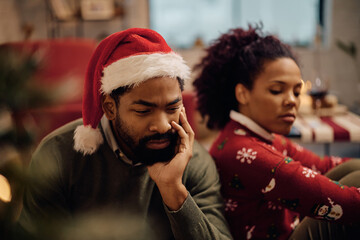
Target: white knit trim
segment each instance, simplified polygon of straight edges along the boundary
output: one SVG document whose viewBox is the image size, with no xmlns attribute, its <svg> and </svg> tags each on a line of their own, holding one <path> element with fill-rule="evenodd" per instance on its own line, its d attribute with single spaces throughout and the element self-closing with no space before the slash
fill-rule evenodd
<svg viewBox="0 0 360 240">
<path fill-rule="evenodd" d="M 122 86 L 135 86 L 144 81 L 151 78 L 167 76 L 170 77 L 179 77 L 184 80 L 188 79 L 190 75 L 190 69 L 181 56 L 173 52 L 169 53 L 159 53 L 136 55 L 121 59 L 104 68 L 103 73 L 101 91 L 104 93 L 109 94 L 114 90 Z"/>
<path fill-rule="evenodd" d="M 103 142 L 103 138 L 99 128 L 93 129 L 90 125 L 84 126 L 85 125 L 80 125 L 75 129 L 74 136 L 74 149 L 79 152 L 81 152 L 85 155 L 94 153 Z"/>
</svg>

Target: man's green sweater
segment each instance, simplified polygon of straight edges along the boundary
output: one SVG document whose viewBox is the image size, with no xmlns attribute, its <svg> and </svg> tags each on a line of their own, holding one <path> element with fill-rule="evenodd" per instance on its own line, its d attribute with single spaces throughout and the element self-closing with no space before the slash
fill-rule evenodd
<svg viewBox="0 0 360 240">
<path fill-rule="evenodd" d="M 75 222 L 83 216 L 93 216 L 100 221 L 98 227 L 109 227 L 109 219 L 101 220 L 104 215 L 99 212 L 110 211 L 113 220 L 121 223 L 116 230 L 110 230 L 114 236 L 120 239 L 138 228 L 130 239 L 232 239 L 223 214 L 223 201 L 220 194 L 220 184 L 216 168 L 212 159 L 205 149 L 195 142 L 193 149 L 193 156 L 189 162 L 184 173 L 183 182 L 187 189 L 189 194 L 181 208 L 176 211 L 171 211 L 163 204 L 160 193 L 149 175 L 146 167 L 142 165 L 135 166 L 127 163 L 114 153 L 106 141 L 99 148 L 94 154 L 85 156 L 73 149 L 73 136 L 75 127 L 83 123 L 80 119 L 58 129 L 46 137 L 40 144 L 34 154 L 29 169 L 31 174 L 42 181 L 36 181 L 25 189 L 23 210 L 19 220 L 20 225 L 25 229 L 33 234 L 38 234 L 44 229 L 39 228 L 39 224 L 64 223 L 57 230 L 62 234 L 70 229 L 76 228 Z M 95 230 L 90 227 L 83 232 L 91 232 Z M 90 213 L 94 215 L 85 215 Z"/>
</svg>

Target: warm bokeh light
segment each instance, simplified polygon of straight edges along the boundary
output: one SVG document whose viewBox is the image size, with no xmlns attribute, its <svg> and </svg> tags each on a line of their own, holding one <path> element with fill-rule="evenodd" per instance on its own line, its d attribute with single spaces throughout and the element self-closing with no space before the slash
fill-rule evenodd
<svg viewBox="0 0 360 240">
<path fill-rule="evenodd" d="M 10 202 L 12 197 L 11 193 L 11 189 L 10 185 L 8 181 L 4 176 L 0 174 L 0 200 L 4 202 Z"/>
<path fill-rule="evenodd" d="M 305 83 L 305 87 L 306 91 L 307 91 L 311 90 L 312 86 L 312 85 L 311 81 L 306 81 Z"/>
</svg>

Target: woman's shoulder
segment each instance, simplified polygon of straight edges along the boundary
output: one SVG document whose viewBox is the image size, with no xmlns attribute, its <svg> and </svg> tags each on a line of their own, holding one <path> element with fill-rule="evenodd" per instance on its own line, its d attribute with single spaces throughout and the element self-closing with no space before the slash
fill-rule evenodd
<svg viewBox="0 0 360 240">
<path fill-rule="evenodd" d="M 218 159 L 225 158 L 230 158 L 234 156 L 237 156 L 242 153 L 256 154 L 258 159 L 263 159 L 267 161 L 270 159 L 284 159 L 284 154 L 274 147 L 272 142 L 265 141 L 255 136 L 250 135 L 245 131 L 240 128 L 235 130 L 230 133 L 224 134 L 220 134 L 216 141 L 211 145 L 210 152 L 213 157 Z"/>
<path fill-rule="evenodd" d="M 240 126 L 231 126 L 231 127 L 223 129 L 213 143 L 211 147 L 212 150 L 221 150 L 226 149 L 226 151 L 232 150 L 236 150 L 240 148 L 246 147 L 261 148 L 266 148 L 273 149 L 271 142 L 264 141 L 264 140 L 256 136 L 250 132 Z"/>
</svg>

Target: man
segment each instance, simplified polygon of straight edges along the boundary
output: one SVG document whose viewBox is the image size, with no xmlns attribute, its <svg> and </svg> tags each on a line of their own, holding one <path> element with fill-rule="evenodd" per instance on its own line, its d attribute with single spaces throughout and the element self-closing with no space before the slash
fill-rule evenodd
<svg viewBox="0 0 360 240">
<path fill-rule="evenodd" d="M 183 81 L 189 77 L 189 69 L 179 55 L 175 54 L 160 35 L 152 30 L 135 28 L 112 34 L 99 44 L 90 61 L 84 86 L 83 107 L 83 118 L 65 125 L 45 138 L 33 155 L 30 170 L 40 178 L 46 179 L 37 184 L 32 185 L 25 191 L 23 211 L 19 222 L 22 227 L 35 234 L 39 223 L 49 224 L 56 220 L 66 220 L 67 225 L 76 217 L 88 212 L 98 212 L 105 209 L 110 211 L 123 220 L 118 226 L 122 232 L 130 232 L 135 228 L 140 229 L 132 239 L 198 239 L 230 239 L 231 237 L 222 213 L 222 201 L 219 191 L 220 186 L 216 169 L 210 156 L 194 139 L 194 133 L 187 120 L 182 100 Z M 131 224 L 130 217 L 136 218 L 135 224 Z M 86 231 L 93 231 L 89 226 Z M 116 237 L 121 238 L 120 232 Z"/>
</svg>

